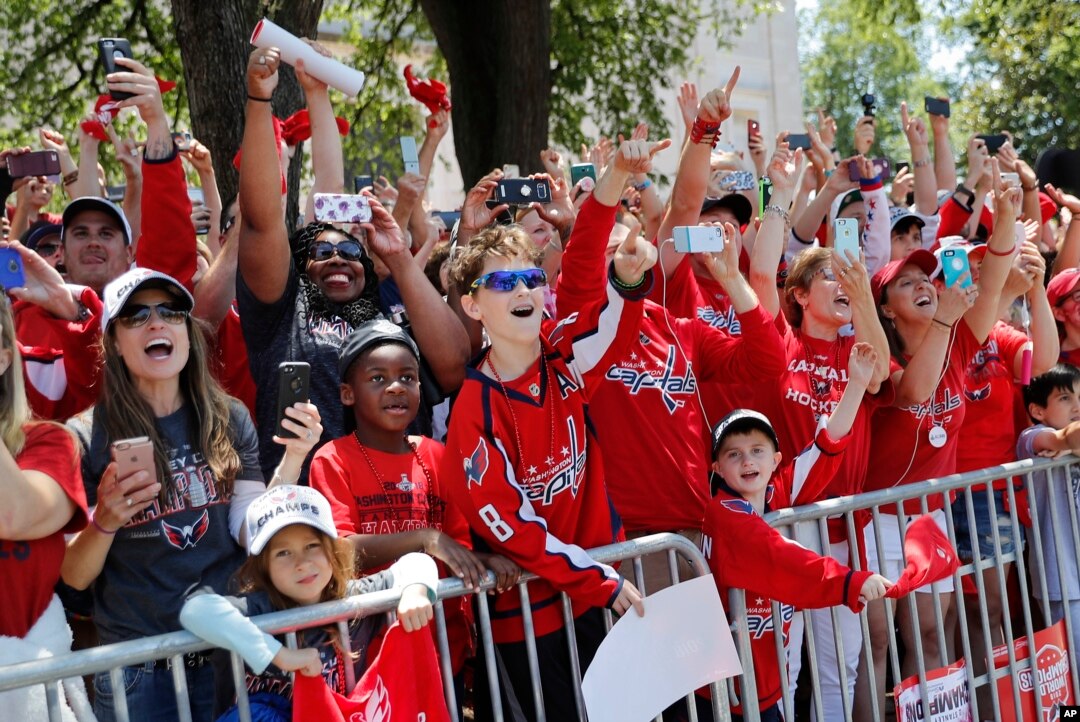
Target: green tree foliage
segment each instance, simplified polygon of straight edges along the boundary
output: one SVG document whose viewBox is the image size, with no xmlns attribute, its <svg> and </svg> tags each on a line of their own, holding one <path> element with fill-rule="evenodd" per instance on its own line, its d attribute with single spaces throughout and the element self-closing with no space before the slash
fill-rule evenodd
<svg viewBox="0 0 1080 722">
<path fill-rule="evenodd" d="M 925 68 L 931 51 L 919 24 L 910 22 L 900 13 L 889 24 L 860 12 L 860 0 L 820 0 L 817 10 L 800 15 L 801 53 L 805 106 L 809 111 L 820 107 L 835 117 L 838 125 L 837 146 L 845 157 L 853 152 L 853 132 L 856 121 L 864 114 L 860 99 L 864 93 L 874 93 L 877 103 L 877 129 L 874 153 L 880 153 L 897 161 L 908 160 L 909 151 L 900 124 L 900 103 L 905 100 L 914 113 L 923 113 L 923 95 L 948 95 L 946 84 L 935 80 Z"/>
<path fill-rule="evenodd" d="M 1074 0 L 977 0 L 956 6 L 957 13 L 946 22 L 945 31 L 954 39 L 968 41 L 973 46 L 968 56 L 970 75 L 964 85 L 964 108 L 973 127 L 987 133 L 1009 130 L 1014 134 L 1017 147 L 1032 163 L 1039 152 L 1050 147 L 1080 148 L 1080 30 L 1080 4 Z"/>
</svg>

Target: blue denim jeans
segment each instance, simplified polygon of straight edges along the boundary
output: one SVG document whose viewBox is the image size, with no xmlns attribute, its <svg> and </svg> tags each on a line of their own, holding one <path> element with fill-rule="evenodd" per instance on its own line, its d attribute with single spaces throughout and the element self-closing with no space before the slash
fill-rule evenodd
<svg viewBox="0 0 1080 722">
<path fill-rule="evenodd" d="M 179 717 L 171 670 L 164 666 L 155 667 L 153 661 L 123 668 L 128 715 L 130 720 L 141 722 L 175 722 Z M 215 692 L 214 685 L 214 668 L 210 663 L 197 668 L 185 668 L 193 722 L 212 722 Z M 99 722 L 112 722 L 116 719 L 115 698 L 109 672 L 98 672 L 94 678 L 94 710 Z"/>
</svg>

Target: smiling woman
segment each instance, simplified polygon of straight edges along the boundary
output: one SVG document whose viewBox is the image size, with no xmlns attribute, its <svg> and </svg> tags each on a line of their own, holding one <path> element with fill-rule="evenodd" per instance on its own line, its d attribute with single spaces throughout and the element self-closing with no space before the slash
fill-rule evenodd
<svg viewBox="0 0 1080 722">
<path fill-rule="evenodd" d="M 198 584 L 222 591 L 245 557 L 238 543 L 246 506 L 265 489 L 257 463 L 257 444 L 254 426 L 244 407 L 221 390 L 209 374 L 204 339 L 191 318 L 192 297 L 174 278 L 148 269 L 132 269 L 105 287 L 102 343 L 105 366 L 101 401 L 70 422 L 83 446 L 83 475 L 90 503 L 95 503 L 94 524 L 71 541 L 62 571 L 65 582 L 78 589 L 93 587 L 95 623 L 103 644 L 178 630 L 178 613 L 188 590 Z M 142 665 L 125 669 L 127 704 L 133 719 L 151 719 L 154 714 L 175 715 L 175 697 L 168 668 Z M 213 675 L 204 655 L 194 655 L 185 664 L 195 719 L 210 719 Z M 95 712 L 100 720 L 113 718 L 113 693 L 108 673 L 95 678 Z M 153 449 L 145 456 L 117 451 L 121 440 Z"/>
</svg>

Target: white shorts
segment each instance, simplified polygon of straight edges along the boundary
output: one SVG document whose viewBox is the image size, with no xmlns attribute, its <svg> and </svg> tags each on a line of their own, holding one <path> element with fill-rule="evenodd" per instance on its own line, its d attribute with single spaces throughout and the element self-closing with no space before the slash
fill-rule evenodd
<svg viewBox="0 0 1080 722">
<path fill-rule="evenodd" d="M 875 525 L 873 521 L 864 529 L 868 568 L 884 576 L 894 583 L 906 567 L 898 519 L 896 515 L 882 513 L 880 517 L 880 532 L 883 555 L 879 558 L 874 529 Z M 953 576 L 949 576 L 935 583 L 939 593 L 954 592 Z M 939 527 L 947 536 L 945 510 L 940 509 L 929 513 Z M 910 515 L 905 517 L 905 528 L 922 515 Z M 914 591 L 921 593 L 931 593 L 931 585 L 926 585 Z"/>
</svg>

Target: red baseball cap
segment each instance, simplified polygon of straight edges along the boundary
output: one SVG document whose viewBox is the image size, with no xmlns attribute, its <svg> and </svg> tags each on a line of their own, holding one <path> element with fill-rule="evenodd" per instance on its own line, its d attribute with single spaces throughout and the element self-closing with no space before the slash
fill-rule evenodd
<svg viewBox="0 0 1080 722">
<path fill-rule="evenodd" d="M 1047 290 L 1047 295 L 1050 306 L 1057 306 L 1061 300 L 1072 292 L 1080 282 L 1080 269 L 1076 268 L 1070 268 L 1055 275 L 1048 285 Z"/>
<path fill-rule="evenodd" d="M 882 294 L 886 286 L 900 274 L 904 267 L 910 264 L 915 265 L 925 272 L 927 276 L 932 278 L 938 270 L 938 261 L 931 252 L 921 249 L 917 249 L 904 258 L 890 262 L 876 272 L 871 280 L 871 287 L 875 302 L 880 305 Z"/>
<path fill-rule="evenodd" d="M 1047 193 L 1040 191 L 1038 195 L 1041 215 L 1041 219 L 1042 223 L 1046 223 L 1051 218 L 1057 214 L 1059 209 L 1057 205 L 1054 201 Z"/>
</svg>

